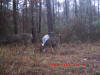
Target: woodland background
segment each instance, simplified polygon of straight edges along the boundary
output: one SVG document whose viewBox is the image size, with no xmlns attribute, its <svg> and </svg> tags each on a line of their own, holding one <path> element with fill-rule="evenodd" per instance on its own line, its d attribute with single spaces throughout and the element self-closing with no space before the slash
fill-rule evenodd
<svg viewBox="0 0 100 75">
<path fill-rule="evenodd" d="M 0 0 L 0 39 L 2 40 L 6 38 L 7 36 L 20 33 L 32 33 L 34 37 L 34 40 L 36 40 L 37 36 L 38 38 L 40 34 L 45 34 L 49 32 L 53 31 L 58 34 L 62 34 L 63 40 L 67 42 L 76 41 L 96 41 L 100 40 L 100 10 L 99 4 L 100 6 L 100 1 L 98 0 L 51 0 L 49 1 L 50 5 L 48 4 L 48 0 L 46 3 L 46 0 L 40 1 L 42 0 Z M 48 23 L 47 17 L 49 17 L 49 21 Z M 47 14 L 48 10 L 50 13 Z"/>
<path fill-rule="evenodd" d="M 100 75 L 100 0 L 0 0 L 0 75 Z M 40 39 L 41 39 L 43 35 L 47 34 L 48 33 L 52 33 L 56 36 L 53 42 L 58 41 L 58 45 L 54 48 L 47 46 L 46 48 L 46 53 L 40 52 L 41 48 L 41 44 Z M 49 64 L 80 64 L 86 64 L 86 67 L 77 66 L 63 67 L 54 67 L 47 65 Z M 22 44 L 16 44 L 16 40 L 22 42 L 23 38 L 25 38 L 24 41 L 28 42 L 26 41 L 31 40 L 31 33 L 33 40 L 32 38 L 33 43 L 32 43 L 27 46 L 21 43 Z M 26 35 L 26 37 L 20 35 L 21 33 Z M 17 37 L 13 37 L 13 35 L 18 35 Z M 9 40 L 5 40 L 9 37 L 11 39 Z M 56 39 L 58 38 L 59 39 L 60 37 L 60 42 Z M 9 43 L 10 40 L 12 43 Z"/>
</svg>

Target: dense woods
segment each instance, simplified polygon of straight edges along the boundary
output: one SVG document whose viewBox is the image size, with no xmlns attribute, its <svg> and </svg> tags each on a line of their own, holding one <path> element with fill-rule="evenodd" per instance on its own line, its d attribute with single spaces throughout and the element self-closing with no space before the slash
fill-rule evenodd
<svg viewBox="0 0 100 75">
<path fill-rule="evenodd" d="M 99 2 L 100 4 L 99 0 L 70 0 L 72 1 L 66 0 L 60 0 L 62 1 L 56 0 L 19 0 L 1 0 L 0 3 L 0 36 L 1 40 L 5 38 L 9 35 L 21 33 L 32 33 L 34 40 L 36 40 L 35 38 L 39 37 L 40 34 L 43 34 L 49 32 L 53 32 L 58 34 L 59 33 L 63 35 L 63 40 L 67 42 L 72 41 L 72 40 L 75 41 L 95 41 L 99 40 L 100 36 L 100 17 Z"/>
<path fill-rule="evenodd" d="M 100 0 L 0 0 L 0 75 L 100 75 Z M 55 63 L 63 64 L 73 64 L 74 63 L 74 67 L 70 65 L 72 67 L 59 67 L 54 69 L 54 67 L 50 66 L 50 63 L 55 65 Z M 86 64 L 86 66 L 82 67 L 75 65 L 76 64 Z M 53 70 L 58 70 L 61 69 L 61 71 L 59 72 Z M 44 49 L 44 52 L 41 51 Z M 49 68 L 48 66 L 49 63 Z"/>
</svg>

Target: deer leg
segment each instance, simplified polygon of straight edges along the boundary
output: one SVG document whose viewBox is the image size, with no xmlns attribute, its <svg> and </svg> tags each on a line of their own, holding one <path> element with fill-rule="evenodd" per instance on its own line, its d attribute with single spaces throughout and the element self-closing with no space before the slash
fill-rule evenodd
<svg viewBox="0 0 100 75">
<path fill-rule="evenodd" d="M 19 54 L 21 52 L 18 50 L 18 46 L 15 42 L 16 53 Z"/>
<path fill-rule="evenodd" d="M 45 46 L 42 46 L 42 52 L 46 52 Z"/>
</svg>

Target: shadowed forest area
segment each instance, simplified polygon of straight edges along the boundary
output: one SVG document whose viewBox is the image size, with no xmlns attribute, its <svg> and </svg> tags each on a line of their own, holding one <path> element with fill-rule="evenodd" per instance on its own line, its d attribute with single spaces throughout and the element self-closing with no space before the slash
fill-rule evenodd
<svg viewBox="0 0 100 75">
<path fill-rule="evenodd" d="M 0 75 L 100 75 L 100 0 L 0 0 Z"/>
</svg>

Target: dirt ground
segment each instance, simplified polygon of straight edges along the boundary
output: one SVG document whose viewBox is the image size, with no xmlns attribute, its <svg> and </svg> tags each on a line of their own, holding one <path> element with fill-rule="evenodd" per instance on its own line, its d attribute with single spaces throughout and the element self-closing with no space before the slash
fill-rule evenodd
<svg viewBox="0 0 100 75">
<path fill-rule="evenodd" d="M 12 45 L 0 46 L 0 75 L 100 75 L 100 43 L 95 42 L 97 43 L 92 43 L 74 44 L 60 44 L 56 49 L 48 48 L 47 47 L 47 51 L 44 53 L 40 52 L 40 46 L 38 43 L 31 45 L 35 47 L 34 48 L 30 47 L 25 48 L 25 46 L 23 45 L 16 47 Z M 83 66 L 81 65 L 84 64 Z M 55 64 L 57 65 L 54 65 Z"/>
</svg>

